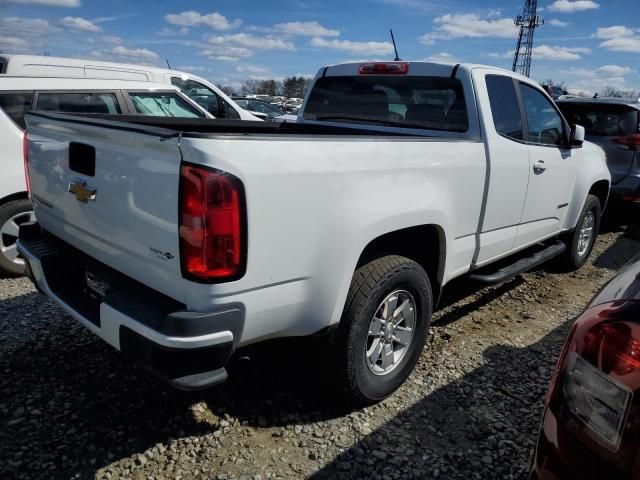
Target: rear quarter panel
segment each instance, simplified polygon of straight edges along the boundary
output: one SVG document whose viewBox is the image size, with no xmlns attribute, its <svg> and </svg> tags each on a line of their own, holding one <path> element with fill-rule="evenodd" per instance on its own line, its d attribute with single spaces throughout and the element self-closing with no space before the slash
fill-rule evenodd
<svg viewBox="0 0 640 480">
<path fill-rule="evenodd" d="M 23 155 L 22 132 L 1 109 L 0 112 L 0 202 L 7 197 L 19 193 L 26 192 L 26 184 L 24 172 Z"/>
<path fill-rule="evenodd" d="M 279 334 L 299 335 L 312 333 L 339 321 L 356 264 L 365 246 L 380 235 L 416 225 L 434 224 L 440 226 L 446 235 L 447 261 L 445 279 L 454 272 L 467 269 L 472 259 L 484 185 L 485 161 L 483 144 L 476 142 L 364 137 L 321 138 L 305 137 L 221 137 L 215 138 L 183 138 L 180 146 L 184 161 L 206 165 L 229 172 L 243 181 L 247 197 L 248 233 L 248 257 L 246 275 L 238 281 L 209 287 L 209 296 L 196 289 L 184 292 L 189 305 L 198 310 L 210 310 L 213 305 L 236 298 L 244 303 L 256 297 L 256 305 L 246 307 L 247 315 L 244 338 L 253 340 Z M 257 299 L 259 292 L 269 292 L 269 298 Z"/>
</svg>

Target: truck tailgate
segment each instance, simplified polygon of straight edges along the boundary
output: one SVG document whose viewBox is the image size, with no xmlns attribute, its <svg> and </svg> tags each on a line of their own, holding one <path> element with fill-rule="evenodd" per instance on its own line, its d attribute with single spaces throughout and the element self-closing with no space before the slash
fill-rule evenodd
<svg viewBox="0 0 640 480">
<path fill-rule="evenodd" d="M 176 296 L 175 280 L 180 274 L 178 225 L 178 190 L 181 155 L 179 148 L 179 136 L 173 131 L 151 127 L 123 129 L 120 123 L 118 130 L 107 128 L 114 125 L 108 121 L 92 120 L 90 124 L 79 121 L 71 122 L 46 115 L 30 114 L 27 120 L 29 144 L 29 168 L 32 197 L 37 220 L 44 229 L 101 262 L 168 295 Z M 173 279 L 174 289 L 169 288 Z"/>
</svg>

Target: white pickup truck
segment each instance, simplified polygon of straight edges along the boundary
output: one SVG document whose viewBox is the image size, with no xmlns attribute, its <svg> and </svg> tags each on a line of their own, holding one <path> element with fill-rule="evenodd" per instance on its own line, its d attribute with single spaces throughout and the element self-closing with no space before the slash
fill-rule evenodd
<svg viewBox="0 0 640 480">
<path fill-rule="evenodd" d="M 360 404 L 376 402 L 392 393 L 409 376 L 425 343 L 432 314 L 444 286 L 455 277 L 468 273 L 481 282 L 501 282 L 559 254 L 573 270 L 583 265 L 590 254 L 609 192 L 610 176 L 601 148 L 585 142 L 583 127 L 570 127 L 540 85 L 514 73 L 485 66 L 394 62 L 330 65 L 320 70 L 305 100 L 298 123 L 103 117 L 86 118 L 34 112 L 28 114 L 26 159 L 31 196 L 39 223 L 21 227 L 19 247 L 35 285 L 96 335 L 180 388 L 203 388 L 225 380 L 228 358 L 239 347 L 277 337 L 326 334 L 321 369 L 338 390 Z"/>
</svg>

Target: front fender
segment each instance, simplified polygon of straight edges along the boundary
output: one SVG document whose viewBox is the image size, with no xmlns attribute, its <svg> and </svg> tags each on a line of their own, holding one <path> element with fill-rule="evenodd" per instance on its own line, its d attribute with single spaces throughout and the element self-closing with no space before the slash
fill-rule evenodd
<svg viewBox="0 0 640 480">
<path fill-rule="evenodd" d="M 606 181 L 611 185 L 611 175 L 607 166 L 606 159 L 606 155 L 602 148 L 590 142 L 584 142 L 579 157 L 575 188 L 573 194 L 563 228 L 563 231 L 571 231 L 575 228 L 590 190 L 598 181 Z"/>
</svg>

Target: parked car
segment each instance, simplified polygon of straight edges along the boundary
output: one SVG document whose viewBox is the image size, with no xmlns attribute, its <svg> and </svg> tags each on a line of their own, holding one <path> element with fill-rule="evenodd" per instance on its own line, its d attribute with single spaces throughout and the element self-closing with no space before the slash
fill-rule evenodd
<svg viewBox="0 0 640 480">
<path fill-rule="evenodd" d="M 586 309 L 578 318 L 572 328 L 557 365 L 546 400 L 545 409 L 530 480 L 598 479 L 629 480 L 640 478 L 640 257 L 635 261 L 624 269 L 593 298 Z"/>
<path fill-rule="evenodd" d="M 624 201 L 640 206 L 640 103 L 636 101 L 610 98 L 567 98 L 556 102 L 568 121 L 584 126 L 586 130 L 586 139 L 602 147 L 606 153 L 607 161 L 612 177 L 611 192 Z"/>
<path fill-rule="evenodd" d="M 237 105 L 253 114 L 263 114 L 267 120 L 283 115 L 283 111 L 272 104 L 260 100 L 240 97 L 233 97 L 233 98 Z"/>
<path fill-rule="evenodd" d="M 0 173 L 0 272 L 11 275 L 21 275 L 24 270 L 24 261 L 17 251 L 18 226 L 33 219 L 32 207 L 27 197 L 22 151 L 25 113 L 30 110 L 92 114 L 113 114 L 167 116 L 201 118 L 211 117 L 208 113 L 173 86 L 134 81 L 15 77 L 0 74 L 0 156 L 3 160 L 3 167 Z"/>
<path fill-rule="evenodd" d="M 452 279 L 470 272 L 476 281 L 500 282 L 561 254 L 568 269 L 580 269 L 591 253 L 611 181 L 602 149 L 583 140 L 583 127 L 570 127 L 549 97 L 531 79 L 500 69 L 467 65 L 392 62 L 336 65 L 320 69 L 297 123 L 156 119 L 94 121 L 38 112 L 28 114 L 27 170 L 38 223 L 20 229 L 19 247 L 35 284 L 90 330 L 180 388 L 202 388 L 223 382 L 229 357 L 235 349 L 271 338 L 314 335 L 324 336 L 321 369 L 338 391 L 360 405 L 382 400 L 400 386 L 414 368 L 427 337 L 432 314 L 444 286 Z"/>
<path fill-rule="evenodd" d="M 210 82 L 205 79 L 186 72 L 143 65 L 137 65 L 98 61 L 90 59 L 78 59 L 44 56 L 0 54 L 0 74 L 46 77 L 59 77 L 109 79 L 144 81 L 176 86 L 184 93 L 190 96 L 204 107 L 216 118 L 250 120 L 257 121 L 261 120 L 236 105 L 227 95 Z"/>
</svg>

